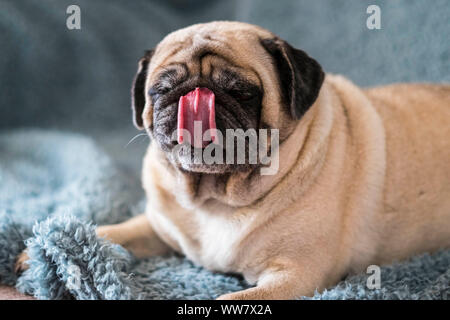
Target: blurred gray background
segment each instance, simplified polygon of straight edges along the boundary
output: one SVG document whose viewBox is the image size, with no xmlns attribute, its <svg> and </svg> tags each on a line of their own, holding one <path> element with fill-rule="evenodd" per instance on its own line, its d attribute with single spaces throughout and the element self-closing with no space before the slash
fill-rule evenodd
<svg viewBox="0 0 450 320">
<path fill-rule="evenodd" d="M 126 147 L 128 141 L 139 132 L 132 127 L 130 105 L 130 86 L 140 57 L 145 49 L 152 48 L 169 32 L 194 23 L 216 20 L 238 20 L 260 25 L 274 32 L 295 46 L 303 49 L 319 61 L 327 72 L 344 74 L 359 85 L 366 86 L 402 81 L 413 82 L 423 81 L 450 82 L 450 0 L 393 0 L 389 1 L 369 0 L 280 0 L 276 1 L 260 0 L 68 0 L 0 0 L 0 130 L 19 127 L 43 127 L 79 132 L 94 137 L 124 167 L 139 174 L 138 170 L 148 139 L 141 136 Z M 66 9 L 71 3 L 81 6 L 81 30 L 67 30 L 66 25 Z M 381 30 L 369 30 L 366 26 L 366 9 L 372 3 L 381 7 Z"/>
</svg>

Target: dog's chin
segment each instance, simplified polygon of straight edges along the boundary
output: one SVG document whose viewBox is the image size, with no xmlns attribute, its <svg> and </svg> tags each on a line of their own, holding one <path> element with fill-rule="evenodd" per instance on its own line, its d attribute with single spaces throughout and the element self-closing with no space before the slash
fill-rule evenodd
<svg viewBox="0 0 450 320">
<path fill-rule="evenodd" d="M 178 166 L 180 170 L 186 173 L 193 173 L 214 174 L 218 175 L 223 174 L 230 173 L 234 171 L 235 171 L 230 165 L 222 164 L 188 164 L 180 163 Z"/>
<path fill-rule="evenodd" d="M 178 169 L 182 172 L 187 174 L 192 173 L 199 174 L 211 174 L 218 175 L 249 171 L 254 167 L 254 165 L 242 164 L 210 163 L 212 164 L 206 163 L 203 161 L 199 162 L 194 161 L 192 156 L 183 154 L 178 154 L 177 156 L 173 156 L 173 153 L 167 152 L 167 157 L 172 165 Z"/>
<path fill-rule="evenodd" d="M 194 173 L 213 174 L 218 175 L 249 171 L 254 167 L 254 165 L 242 164 L 219 164 L 215 163 L 211 164 L 203 163 L 194 163 L 188 159 L 184 159 L 181 157 L 175 161 L 171 161 L 173 165 L 177 167 L 181 171 L 185 173 Z"/>
</svg>

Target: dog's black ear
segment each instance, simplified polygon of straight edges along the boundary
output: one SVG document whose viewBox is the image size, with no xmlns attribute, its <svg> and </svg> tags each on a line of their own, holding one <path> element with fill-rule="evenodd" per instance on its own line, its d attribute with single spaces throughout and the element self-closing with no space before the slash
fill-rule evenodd
<svg viewBox="0 0 450 320">
<path fill-rule="evenodd" d="M 133 120 L 135 127 L 141 130 L 144 129 L 142 115 L 144 108 L 146 100 L 145 84 L 146 82 L 148 66 L 151 58 L 153 54 L 153 50 L 148 50 L 143 57 L 139 60 L 138 70 L 134 78 L 132 88 L 132 100 Z"/>
<path fill-rule="evenodd" d="M 319 63 L 307 55 L 304 51 L 296 49 L 291 46 L 286 42 L 278 38 L 262 39 L 261 44 L 270 54 L 273 58 L 274 63 L 278 72 L 280 85 L 283 98 L 289 107 L 291 115 L 296 119 L 300 119 L 309 108 L 313 104 L 317 98 L 324 79 L 324 73 Z"/>
</svg>

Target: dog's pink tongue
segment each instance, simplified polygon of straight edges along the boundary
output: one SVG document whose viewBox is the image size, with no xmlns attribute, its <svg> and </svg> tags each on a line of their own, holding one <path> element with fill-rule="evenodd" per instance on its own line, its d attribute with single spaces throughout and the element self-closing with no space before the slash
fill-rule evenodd
<svg viewBox="0 0 450 320">
<path fill-rule="evenodd" d="M 215 96 L 213 92 L 207 88 L 196 88 L 196 89 L 179 98 L 178 113 L 178 143 L 182 144 L 186 137 L 184 138 L 183 129 L 190 133 L 190 143 L 196 148 L 206 147 L 210 141 L 215 141 L 216 136 L 215 109 Z M 207 130 L 211 130 L 205 136 L 205 141 L 203 141 L 203 136 Z"/>
</svg>

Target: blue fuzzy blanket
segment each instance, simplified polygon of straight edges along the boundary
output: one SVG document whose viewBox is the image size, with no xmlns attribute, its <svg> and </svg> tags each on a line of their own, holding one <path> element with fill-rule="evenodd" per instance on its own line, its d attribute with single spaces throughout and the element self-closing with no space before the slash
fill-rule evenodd
<svg viewBox="0 0 450 320">
<path fill-rule="evenodd" d="M 126 219 L 139 212 L 143 204 L 140 182 L 122 173 L 104 152 L 89 139 L 80 135 L 37 130 L 17 131 L 0 133 L 0 283 L 15 285 L 20 291 L 31 294 L 40 299 L 211 299 L 219 295 L 249 287 L 243 280 L 232 276 L 210 272 L 177 255 L 137 260 L 121 247 L 97 238 L 95 234 L 95 224 L 115 223 Z M 443 251 L 430 255 L 424 255 L 399 264 L 383 267 L 381 271 L 381 289 L 369 290 L 366 285 L 368 275 L 362 274 L 347 278 L 335 287 L 313 297 L 313 299 L 450 299 L 450 251 Z M 25 247 L 25 242 L 29 249 L 30 268 L 18 278 L 13 271 L 16 257 Z"/>
</svg>

